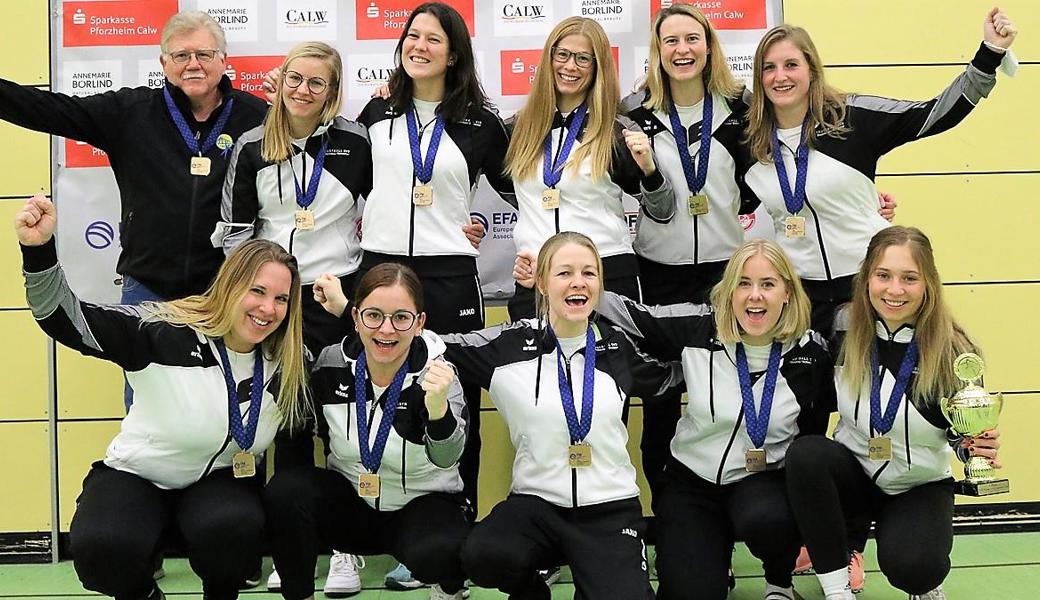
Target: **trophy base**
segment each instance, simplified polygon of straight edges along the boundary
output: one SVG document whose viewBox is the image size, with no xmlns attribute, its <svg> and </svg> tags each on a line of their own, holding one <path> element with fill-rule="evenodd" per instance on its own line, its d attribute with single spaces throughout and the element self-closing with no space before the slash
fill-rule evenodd
<svg viewBox="0 0 1040 600">
<path fill-rule="evenodd" d="M 954 485 L 955 494 L 967 496 L 978 497 L 1006 493 L 1010 492 L 1009 479 L 994 479 L 996 480 L 980 481 L 974 482 L 966 480 L 956 481 Z"/>
</svg>

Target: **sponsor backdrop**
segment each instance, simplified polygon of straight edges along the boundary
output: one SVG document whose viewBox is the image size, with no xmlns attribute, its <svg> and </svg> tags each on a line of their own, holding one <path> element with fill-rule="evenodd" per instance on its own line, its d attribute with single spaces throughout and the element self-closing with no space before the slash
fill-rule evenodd
<svg viewBox="0 0 1040 600">
<path fill-rule="evenodd" d="M 385 83 L 394 67 L 394 48 L 416 0 L 127 0 L 67 1 L 54 3 L 58 14 L 54 45 L 56 91 L 84 96 L 128 86 L 162 87 L 164 77 L 158 60 L 161 25 L 177 10 L 199 9 L 212 15 L 226 29 L 229 46 L 227 74 L 236 88 L 259 95 L 264 73 L 281 63 L 284 54 L 298 41 L 321 40 L 335 44 L 344 58 L 344 116 L 354 119 L 374 90 Z M 520 108 L 528 92 L 546 35 L 558 21 L 573 14 L 597 19 L 610 36 L 623 90 L 632 90 L 646 73 L 651 19 L 669 0 L 446 0 L 462 14 L 470 29 L 483 86 L 505 118 Z M 97 301 L 117 301 L 120 281 L 114 267 L 118 253 L 118 192 L 104 153 L 86 144 L 66 139 L 54 146 L 54 195 L 62 207 L 59 248 L 73 287 L 86 298 Z M 753 51 L 763 31 L 780 21 L 780 0 L 701 0 L 690 2 L 700 7 L 719 29 L 731 65 L 738 77 L 750 78 Z M 489 234 L 482 245 L 479 264 L 486 297 L 499 298 L 511 294 L 515 212 L 482 183 L 472 207 L 473 216 L 483 222 Z M 748 218 L 744 223 L 751 236 L 772 235 L 767 219 Z M 634 227 L 637 204 L 629 197 L 630 222 Z"/>
</svg>

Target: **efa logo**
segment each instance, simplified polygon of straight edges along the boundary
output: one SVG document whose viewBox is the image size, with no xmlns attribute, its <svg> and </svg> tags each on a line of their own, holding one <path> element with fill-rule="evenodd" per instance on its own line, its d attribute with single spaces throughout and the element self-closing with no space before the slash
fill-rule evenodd
<svg viewBox="0 0 1040 600">
<path fill-rule="evenodd" d="M 490 232 L 489 222 L 486 216 L 481 213 L 477 212 L 470 212 L 471 219 L 474 219 L 481 224 L 486 232 Z"/>
<path fill-rule="evenodd" d="M 527 95 L 530 91 L 542 53 L 542 49 L 532 50 L 504 50 L 500 51 L 501 95 Z M 614 59 L 615 69 L 617 73 L 619 61 L 619 52 L 617 47 L 612 47 L 611 49 Z"/>
<path fill-rule="evenodd" d="M 386 39 L 398 39 L 404 31 L 405 25 L 417 3 L 413 0 L 358 0 L 355 4 L 356 39 L 361 40 Z M 464 19 L 471 37 L 475 35 L 474 0 L 444 0 L 444 2 L 457 10 Z"/>
<path fill-rule="evenodd" d="M 110 166 L 107 154 L 101 150 L 83 142 L 66 138 L 65 141 L 65 168 L 77 168 L 106 167 Z"/>
<path fill-rule="evenodd" d="M 94 221 L 87 226 L 84 233 L 84 238 L 87 245 L 96 250 L 102 250 L 111 246 L 115 238 L 115 231 L 112 225 L 105 221 Z"/>
<path fill-rule="evenodd" d="M 234 88 L 249 93 L 266 100 L 262 87 L 263 81 L 267 73 L 272 69 L 280 66 L 284 61 L 284 56 L 245 56 L 241 57 L 228 58 L 225 73 L 231 81 Z"/>
<path fill-rule="evenodd" d="M 690 4 L 698 8 L 717 30 L 743 30 L 764 29 L 766 25 L 767 0 L 685 0 L 681 1 L 669 0 L 650 0 L 650 19 L 653 20 L 661 9 L 670 7 L 674 4 Z"/>
<path fill-rule="evenodd" d="M 63 4 L 63 47 L 108 46 L 159 45 L 161 28 L 169 18 L 178 11 L 178 0 L 106 0 L 102 1 L 68 1 Z"/>
</svg>

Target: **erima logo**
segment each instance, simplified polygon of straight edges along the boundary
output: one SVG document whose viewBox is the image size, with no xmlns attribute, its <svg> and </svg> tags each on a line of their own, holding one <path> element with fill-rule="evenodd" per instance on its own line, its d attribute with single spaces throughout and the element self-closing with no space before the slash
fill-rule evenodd
<svg viewBox="0 0 1040 600">
<path fill-rule="evenodd" d="M 350 397 L 349 396 L 349 386 L 344 384 L 338 384 L 337 389 L 334 391 L 335 395 L 346 398 Z"/>
<path fill-rule="evenodd" d="M 204 360 L 203 359 L 201 351 L 201 348 L 197 345 L 195 350 L 190 352 L 190 356 L 196 358 L 200 361 Z"/>
<path fill-rule="evenodd" d="M 522 349 L 525 351 L 533 351 L 539 349 L 535 345 L 535 341 L 532 337 L 532 339 L 525 339 L 525 344 Z"/>
</svg>

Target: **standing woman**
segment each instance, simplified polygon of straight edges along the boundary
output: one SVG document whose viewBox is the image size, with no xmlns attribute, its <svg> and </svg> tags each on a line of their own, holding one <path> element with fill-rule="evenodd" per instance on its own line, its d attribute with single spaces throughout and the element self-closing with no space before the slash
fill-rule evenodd
<svg viewBox="0 0 1040 600">
<path fill-rule="evenodd" d="M 505 169 L 514 181 L 518 218 L 513 234 L 518 254 L 534 262 L 535 255 L 548 238 L 562 231 L 577 231 L 590 237 L 604 258 L 604 288 L 640 300 L 639 271 L 622 202 L 623 193 L 642 197 L 647 215 L 663 221 L 671 218 L 674 205 L 671 187 L 657 169 L 648 139 L 629 119 L 618 116 L 619 85 L 610 43 L 601 25 L 590 18 L 570 17 L 558 23 L 547 38 L 527 102 L 514 118 Z M 518 284 L 508 308 L 512 320 L 533 317 L 534 292 Z"/>
<path fill-rule="evenodd" d="M 999 431 L 992 430 L 967 440 L 952 432 L 939 407 L 940 398 L 952 396 L 961 387 L 953 371 L 954 358 L 965 352 L 978 352 L 973 342 L 953 319 L 942 297 L 942 287 L 929 239 L 917 228 L 894 226 L 874 234 L 855 279 L 851 304 L 837 313 L 837 335 L 843 339 L 836 369 L 839 421 L 832 440 L 816 435 L 797 440 L 788 451 L 788 488 L 791 504 L 827 600 L 852 599 L 846 567 L 849 561 L 846 522 L 856 520 L 874 521 L 879 566 L 891 584 L 917 598 L 937 600 L 945 598 L 941 585 L 950 569 L 954 499 L 950 463 L 951 445 L 961 460 L 974 455 L 984 456 L 998 468 Z"/>
<path fill-rule="evenodd" d="M 721 280 L 712 290 L 710 306 L 688 304 L 648 307 L 608 293 L 598 311 L 636 337 L 640 350 L 661 361 L 681 361 L 690 402 L 671 442 L 671 452 L 652 502 L 658 522 L 657 547 L 658 599 L 691 598 L 724 599 L 728 592 L 728 573 L 734 541 L 742 540 L 763 564 L 767 584 L 765 600 L 793 600 L 791 572 L 800 548 L 800 538 L 785 490 L 785 454 L 795 437 L 824 433 L 835 402 L 832 361 L 820 336 L 808 329 L 811 307 L 789 260 L 773 241 L 755 240 L 741 244 L 728 263 Z"/>
<path fill-rule="evenodd" d="M 214 600 L 237 599 L 239 585 L 256 570 L 264 540 L 263 477 L 256 467 L 280 426 L 298 427 L 305 414 L 305 373 L 302 354 L 299 276 L 295 259 L 275 243 L 253 239 L 230 253 L 209 288 L 201 295 L 139 306 L 100 306 L 79 301 L 67 284 L 52 239 L 57 219 L 53 204 L 41 195 L 31 198 L 16 216 L 16 231 L 22 250 L 27 299 L 42 329 L 59 342 L 86 355 L 109 360 L 123 368 L 137 396 L 103 460 L 93 464 L 84 482 L 69 532 L 77 572 L 85 588 L 123 600 L 159 600 L 164 597 L 151 576 L 166 530 L 177 528 L 185 540 L 189 562 L 202 581 L 205 597 Z"/>
<path fill-rule="evenodd" d="M 353 277 L 359 266 L 361 250 L 356 233 L 357 201 L 371 190 L 371 153 L 364 127 L 338 116 L 341 105 L 342 62 L 338 51 L 322 42 L 304 42 L 291 49 L 278 73 L 277 94 L 263 125 L 241 135 L 231 156 L 224 187 L 222 217 L 213 239 L 228 252 L 249 238 L 272 239 L 298 258 L 303 285 L 304 342 L 315 357 L 326 346 L 340 341 L 349 331 L 349 324 L 328 314 L 314 298 L 313 283 L 325 272 L 339 278 L 344 290 L 353 290 Z"/>
<path fill-rule="evenodd" d="M 850 299 L 852 281 L 872 235 L 890 225 L 878 215 L 874 179 L 879 158 L 897 146 L 945 131 L 958 124 L 995 85 L 996 71 L 1018 31 L 1004 13 L 994 7 L 984 19 L 984 40 L 968 67 L 936 98 L 918 103 L 863 95 L 845 95 L 825 83 L 822 62 L 807 31 L 787 24 L 770 29 L 759 43 L 754 62 L 754 93 L 749 114 L 747 142 L 753 160 L 740 168 L 739 173 L 772 215 L 779 242 L 797 268 L 813 305 L 813 328 L 826 334 L 831 331 L 835 308 Z"/>
<path fill-rule="evenodd" d="M 553 236 L 543 245 L 537 262 L 538 319 L 527 319 L 469 334 L 444 336 L 449 348 L 446 355 L 459 369 L 461 376 L 486 388 L 507 426 L 516 453 L 513 465 L 511 494 L 474 528 L 461 553 L 466 572 L 477 585 L 499 589 L 516 599 L 550 599 L 549 587 L 538 571 L 569 563 L 573 572 L 577 598 L 652 599 L 643 535 L 644 527 L 635 472 L 626 447 L 628 436 L 625 422 L 629 395 L 652 396 L 678 381 L 670 369 L 639 356 L 619 329 L 598 326 L 589 320 L 602 294 L 602 263 L 591 240 L 580 233 L 564 232 Z"/>
<path fill-rule="evenodd" d="M 457 464 L 466 442 L 466 404 L 452 367 L 443 361 L 444 342 L 426 329 L 421 282 L 411 269 L 398 263 L 383 263 L 372 268 L 360 280 L 350 314 L 356 333 L 325 349 L 311 371 L 317 426 L 327 450 L 328 469 L 309 468 L 278 471 L 266 489 L 265 496 L 274 560 L 281 578 L 281 593 L 290 600 L 314 597 L 313 576 L 317 554 L 329 546 L 356 554 L 391 554 L 423 581 L 432 583 L 431 600 L 461 599 L 464 579 L 459 552 L 470 528 L 462 482 Z M 322 277 L 316 285 L 331 313 L 342 315 L 347 301 L 335 277 Z"/>
<path fill-rule="evenodd" d="M 511 193 L 511 184 L 502 176 L 502 162 L 507 142 L 504 124 L 490 108 L 477 76 L 469 31 L 461 15 L 453 8 L 438 1 L 418 5 L 407 20 L 395 53 L 397 66 L 389 81 L 389 99 L 373 98 L 357 118 L 369 129 L 374 166 L 372 191 L 365 204 L 362 226 L 362 262 L 359 275 L 383 262 L 401 262 L 416 271 L 426 292 L 428 327 L 439 332 L 466 332 L 484 327 L 484 305 L 475 261 L 479 253 L 463 231 L 470 223 L 470 208 L 481 173 L 501 193 Z M 464 390 L 471 411 L 470 433 L 461 466 L 465 487 L 475 509 L 480 444 L 479 429 L 479 388 L 466 386 Z"/>
</svg>

